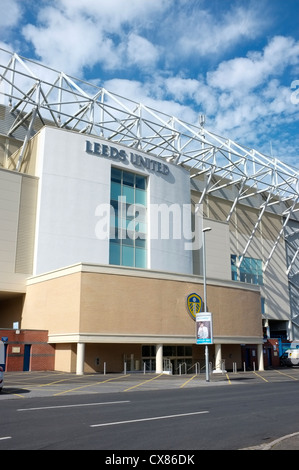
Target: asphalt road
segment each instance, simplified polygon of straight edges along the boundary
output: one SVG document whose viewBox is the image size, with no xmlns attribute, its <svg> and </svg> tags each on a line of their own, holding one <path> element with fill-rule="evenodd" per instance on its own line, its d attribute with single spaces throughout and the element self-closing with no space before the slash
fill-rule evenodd
<svg viewBox="0 0 299 470">
<path fill-rule="evenodd" d="M 0 450 L 100 450 L 105 451 L 101 458 L 116 458 L 116 451 L 126 451 L 126 455 L 138 456 L 138 450 L 159 451 L 160 456 L 170 452 L 188 458 L 192 451 L 209 450 L 238 450 L 274 440 L 281 436 L 299 431 L 299 404 L 297 399 L 299 388 L 299 370 L 284 371 L 256 374 L 251 373 L 232 377 L 228 375 L 212 379 L 209 384 L 199 377 L 131 376 L 98 376 L 82 377 L 54 374 L 6 374 L 6 387 L 0 397 Z M 159 458 L 150 452 L 146 458 Z M 192 459 L 199 458 L 197 453 Z M 159 462 L 150 461 L 155 465 Z"/>
</svg>

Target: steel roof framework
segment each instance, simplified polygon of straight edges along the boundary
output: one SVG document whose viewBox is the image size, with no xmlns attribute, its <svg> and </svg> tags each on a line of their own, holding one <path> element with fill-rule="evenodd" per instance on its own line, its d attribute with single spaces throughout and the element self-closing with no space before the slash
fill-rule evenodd
<svg viewBox="0 0 299 470">
<path fill-rule="evenodd" d="M 237 192 L 227 216 L 229 222 L 237 204 L 243 200 L 262 195 L 258 217 L 239 260 L 240 265 L 257 230 L 265 211 L 275 205 L 279 208 L 280 214 L 284 219 L 282 227 L 264 265 L 266 269 L 279 242 L 290 217 L 299 211 L 299 171 L 278 160 L 266 156 L 256 150 L 245 147 L 230 139 L 221 137 L 209 131 L 201 125 L 190 124 L 144 105 L 112 93 L 103 88 L 72 77 L 10 52 L 0 49 L 2 60 L 0 64 L 0 93 L 2 103 L 9 106 L 11 115 L 15 116 L 14 121 L 7 133 L 11 138 L 20 127 L 25 127 L 26 130 L 17 166 L 19 172 L 27 142 L 34 133 L 34 125 L 37 118 L 44 124 L 50 123 L 58 128 L 73 130 L 86 135 L 95 136 L 155 155 L 189 169 L 191 178 L 204 177 L 205 184 L 199 203 L 208 195 L 233 185 Z M 290 274 L 294 261 L 293 259 L 285 274 Z"/>
</svg>

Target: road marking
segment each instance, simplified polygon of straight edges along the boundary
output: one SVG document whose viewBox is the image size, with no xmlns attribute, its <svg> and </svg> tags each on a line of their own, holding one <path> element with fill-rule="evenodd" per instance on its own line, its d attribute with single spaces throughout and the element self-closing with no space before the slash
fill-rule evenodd
<svg viewBox="0 0 299 470">
<path fill-rule="evenodd" d="M 267 380 L 259 374 L 255 372 L 254 373 L 255 375 L 262 379 L 266 382 L 268 382 L 268 380 Z"/>
<path fill-rule="evenodd" d="M 281 372 L 277 370 L 276 371 L 276 372 L 282 375 L 284 375 L 291 378 L 296 381 L 298 380 L 298 379 L 288 374 Z"/>
<path fill-rule="evenodd" d="M 40 410 L 53 409 L 66 408 L 79 407 L 92 406 L 105 405 L 118 404 L 129 403 L 131 402 L 127 400 L 125 401 L 106 402 L 92 403 L 79 404 L 67 405 L 55 406 L 41 407 L 33 408 L 17 409 L 17 411 L 31 411 Z"/>
<path fill-rule="evenodd" d="M 185 386 L 185 385 L 196 377 L 196 374 L 194 375 L 186 381 L 179 387 L 182 388 Z"/>
<path fill-rule="evenodd" d="M 4 389 L 3 391 L 2 389 L 2 394 L 5 395 L 13 395 L 19 398 L 25 398 L 25 396 L 17 393 L 13 393 L 13 391 L 9 390 L 11 391 L 7 391 Z"/>
<path fill-rule="evenodd" d="M 153 417 L 149 418 L 145 418 L 133 420 L 122 421 L 99 424 L 95 424 L 89 426 L 91 427 L 100 427 L 111 426 L 116 425 L 133 423 L 140 422 L 156 420 L 168 419 L 173 418 L 189 416 L 201 414 L 206 414 L 210 412 L 208 411 L 198 411 L 200 412 L 195 412 L 182 414 L 172 415 Z"/>
<path fill-rule="evenodd" d="M 10 436 L 5 436 L 7 437 L 0 437 L 0 440 L 5 440 L 13 438 Z"/>
<path fill-rule="evenodd" d="M 226 376 L 229 383 L 231 386 L 231 382 L 228 374 L 226 372 Z"/>
<path fill-rule="evenodd" d="M 124 390 L 124 392 L 125 392 L 134 388 L 138 387 L 151 381 L 155 380 L 163 375 L 163 373 L 160 374 L 148 380 L 142 382 L 131 387 Z"/>
<path fill-rule="evenodd" d="M 75 391 L 83 388 L 90 387 L 101 384 L 127 377 L 131 374 L 127 374 L 129 375 L 124 375 L 112 378 L 102 381 L 85 385 L 82 385 L 82 386 L 67 390 L 54 394 L 54 396 L 56 396 L 67 393 Z"/>
</svg>

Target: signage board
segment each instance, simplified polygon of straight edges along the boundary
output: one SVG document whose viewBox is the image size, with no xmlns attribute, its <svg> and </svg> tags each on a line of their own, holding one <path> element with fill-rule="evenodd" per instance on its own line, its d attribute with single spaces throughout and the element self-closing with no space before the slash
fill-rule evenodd
<svg viewBox="0 0 299 470">
<path fill-rule="evenodd" d="M 196 344 L 213 344 L 213 336 L 212 319 L 212 315 L 209 311 L 204 313 L 200 313 L 196 314 Z"/>
</svg>

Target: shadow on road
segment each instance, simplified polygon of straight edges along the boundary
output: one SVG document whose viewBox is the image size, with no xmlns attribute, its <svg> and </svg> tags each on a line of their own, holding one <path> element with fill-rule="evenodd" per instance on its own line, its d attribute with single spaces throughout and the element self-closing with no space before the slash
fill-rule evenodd
<svg viewBox="0 0 299 470">
<path fill-rule="evenodd" d="M 10 387 L 6 387 L 4 388 L 3 388 L 0 394 L 0 396 L 3 395 L 19 394 L 23 394 L 30 393 L 31 390 L 19 388 Z"/>
</svg>

